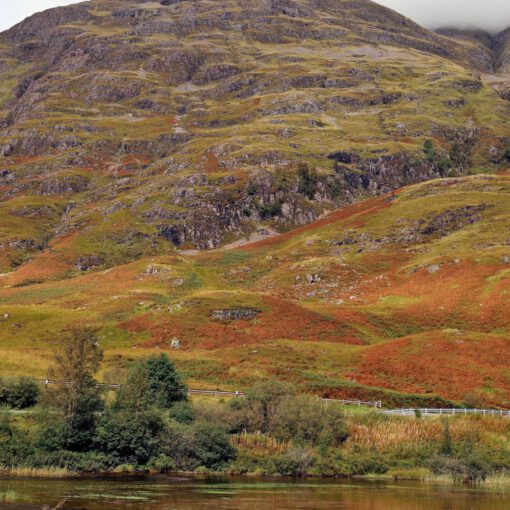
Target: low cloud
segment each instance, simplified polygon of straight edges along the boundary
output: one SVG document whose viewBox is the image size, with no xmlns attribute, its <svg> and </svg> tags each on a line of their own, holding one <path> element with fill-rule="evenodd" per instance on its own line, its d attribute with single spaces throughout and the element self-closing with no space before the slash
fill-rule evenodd
<svg viewBox="0 0 510 510">
<path fill-rule="evenodd" d="M 423 26 L 433 29 L 447 26 L 461 28 L 480 28 L 494 33 L 502 31 L 510 26 L 510 0 L 376 0 L 379 4 L 387 6 L 407 16 Z"/>
<path fill-rule="evenodd" d="M 0 32 L 6 30 L 27 17 L 37 12 L 43 11 L 49 8 L 76 3 L 84 0 L 1 0 Z"/>
</svg>

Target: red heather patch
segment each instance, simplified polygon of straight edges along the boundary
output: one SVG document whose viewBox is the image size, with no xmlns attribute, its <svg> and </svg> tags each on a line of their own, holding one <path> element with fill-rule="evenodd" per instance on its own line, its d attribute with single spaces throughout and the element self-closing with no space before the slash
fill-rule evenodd
<svg viewBox="0 0 510 510">
<path fill-rule="evenodd" d="M 366 385 L 383 387 L 409 393 L 437 393 L 451 399 L 461 400 L 468 394 L 487 387 L 494 387 L 500 392 L 494 395 L 495 402 L 501 402 L 502 391 L 507 400 L 510 396 L 510 380 L 507 361 L 510 355 L 510 340 L 492 336 L 473 339 L 459 333 L 430 332 L 424 335 L 405 338 L 370 347 L 361 357 L 355 376 L 356 381 Z"/>
<path fill-rule="evenodd" d="M 341 321 L 311 311 L 290 302 L 270 297 L 264 297 L 263 302 L 268 311 L 263 311 L 255 320 L 219 321 L 211 319 L 209 315 L 196 316 L 191 313 L 178 315 L 169 319 L 146 315 L 135 317 L 120 326 L 134 333 L 149 332 L 150 340 L 142 345 L 146 347 L 166 346 L 172 337 L 176 336 L 193 348 L 214 349 L 263 343 L 273 340 L 288 339 L 303 341 L 323 341 L 363 345 L 363 341 L 356 337 L 355 330 Z"/>
<path fill-rule="evenodd" d="M 208 154 L 207 152 L 207 160 L 205 164 L 205 171 L 208 173 L 214 173 L 219 171 L 219 162 L 217 157 L 213 152 L 209 152 Z"/>
</svg>

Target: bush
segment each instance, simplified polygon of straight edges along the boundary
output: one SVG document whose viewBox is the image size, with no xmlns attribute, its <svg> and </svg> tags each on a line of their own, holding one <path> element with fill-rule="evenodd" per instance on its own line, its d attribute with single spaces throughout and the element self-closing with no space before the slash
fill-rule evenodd
<svg viewBox="0 0 510 510">
<path fill-rule="evenodd" d="M 122 412 L 106 414 L 101 420 L 97 428 L 95 442 L 99 450 L 108 456 L 115 465 L 128 464 L 143 466 L 153 457 L 159 455 L 159 443 L 158 438 L 164 427 L 163 422 L 157 414 L 151 412 L 147 412 L 134 414 Z"/>
<path fill-rule="evenodd" d="M 379 474 L 384 474 L 388 471 L 389 467 L 385 461 L 384 457 L 374 449 L 370 449 L 354 448 L 346 460 L 347 468 L 349 474 L 354 475 Z"/>
<path fill-rule="evenodd" d="M 462 458 L 454 456 L 438 455 L 432 458 L 429 464 L 430 469 L 437 475 L 447 475 L 452 477 L 454 481 L 458 482 L 473 483 L 477 483 L 485 480 L 491 472 L 490 465 L 482 456 L 475 453 L 471 453 Z"/>
<path fill-rule="evenodd" d="M 187 402 L 182 401 L 174 404 L 170 410 L 170 416 L 176 421 L 181 424 L 185 424 L 190 425 L 195 419 L 195 411 L 193 407 Z"/>
<path fill-rule="evenodd" d="M 435 150 L 433 141 L 430 139 L 428 139 L 424 141 L 423 150 L 425 154 L 429 160 L 433 160 L 435 156 Z"/>
<path fill-rule="evenodd" d="M 193 411 L 197 421 L 214 423 L 221 426 L 231 433 L 237 433 L 241 432 L 247 428 L 247 420 L 246 416 L 249 410 L 242 398 L 232 400 L 228 403 L 219 403 L 212 400 L 200 400 L 193 403 Z"/>
<path fill-rule="evenodd" d="M 463 155 L 461 146 L 457 143 L 454 143 L 451 147 L 449 151 L 449 157 L 452 162 L 457 165 L 462 163 L 463 159 Z"/>
<path fill-rule="evenodd" d="M 224 469 L 228 463 L 235 458 L 236 452 L 230 441 L 230 437 L 224 428 L 216 424 L 207 422 L 197 422 L 193 426 L 171 425 L 160 435 L 159 442 L 162 454 L 172 459 L 176 468 L 183 470 L 195 470 L 200 467 L 215 470 Z"/>
<path fill-rule="evenodd" d="M 504 147 L 503 152 L 503 157 L 506 161 L 510 161 L 510 141 L 507 141 Z"/>
<path fill-rule="evenodd" d="M 117 398 L 117 408 L 129 408 L 138 411 L 146 410 L 154 406 L 163 409 L 170 409 L 174 403 L 187 400 L 187 390 L 173 364 L 165 353 L 158 356 L 153 356 L 134 365 L 130 371 L 127 384 L 120 391 Z"/>
<path fill-rule="evenodd" d="M 292 441 L 298 444 L 306 444 L 326 446 L 337 446 L 346 440 L 348 436 L 345 418 L 339 407 L 333 404 L 327 404 L 317 397 L 304 395 L 294 397 L 287 397 L 280 402 L 271 418 L 271 430 L 275 437 L 283 441 Z"/>
<path fill-rule="evenodd" d="M 149 469 L 162 473 L 167 473 L 175 469 L 175 463 L 173 459 L 164 454 L 160 454 L 157 458 L 151 459 L 148 465 Z"/>
<path fill-rule="evenodd" d="M 193 430 L 193 449 L 200 466 L 215 470 L 219 470 L 225 467 L 231 460 L 235 459 L 236 453 L 229 436 L 225 429 L 215 424 L 204 422 L 196 425 Z"/>
<path fill-rule="evenodd" d="M 39 395 L 39 388 L 36 382 L 28 378 L 21 377 L 12 381 L 0 381 L 0 405 L 6 405 L 15 409 L 25 409 L 33 406 L 37 403 Z"/>
<path fill-rule="evenodd" d="M 310 170 L 310 169 L 307 163 L 300 163 L 298 166 L 298 192 L 313 200 L 319 180 L 318 174 L 315 169 Z"/>
<path fill-rule="evenodd" d="M 308 450 L 301 448 L 293 448 L 285 453 L 274 458 L 275 473 L 286 476 L 304 476 L 310 473 L 315 461 L 314 457 Z"/>
<path fill-rule="evenodd" d="M 256 431 L 267 432 L 270 426 L 270 420 L 281 401 L 290 395 L 295 395 L 295 390 L 291 385 L 277 381 L 264 381 L 255 384 L 247 393 L 243 408 L 245 415 L 246 424 L 248 430 L 256 432 Z"/>
<path fill-rule="evenodd" d="M 266 205 L 260 205 L 258 209 L 262 219 L 270 219 L 280 215 L 282 211 L 281 206 L 281 202 L 276 201 Z"/>
</svg>

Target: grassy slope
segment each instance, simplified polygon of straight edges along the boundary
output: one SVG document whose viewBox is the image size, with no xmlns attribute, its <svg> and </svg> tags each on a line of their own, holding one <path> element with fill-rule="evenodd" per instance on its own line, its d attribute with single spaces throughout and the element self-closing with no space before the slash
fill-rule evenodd
<svg viewBox="0 0 510 510">
<path fill-rule="evenodd" d="M 506 362 L 510 353 L 508 318 L 510 314 L 509 284 L 510 178 L 502 174 L 436 181 L 403 189 L 393 197 L 379 197 L 335 212 L 313 224 L 272 239 L 226 251 L 219 250 L 195 255 L 178 254 L 142 259 L 104 271 L 18 287 L 47 269 L 48 274 L 69 246 L 64 238 L 15 272 L 0 277 L 0 374 L 24 373 L 43 376 L 61 332 L 66 327 L 92 324 L 100 328 L 110 377 L 129 360 L 159 349 L 170 349 L 171 338 L 178 337 L 183 347 L 170 353 L 193 382 L 212 386 L 248 387 L 256 379 L 272 376 L 295 381 L 324 394 L 383 398 L 392 403 L 397 395 L 376 388 L 408 393 L 435 394 L 459 401 L 472 393 L 487 403 L 503 405 L 510 400 L 510 378 Z M 403 233 L 421 231 L 444 211 L 455 211 L 466 206 L 479 207 L 476 218 L 439 233 L 403 240 Z M 261 312 L 254 320 L 224 322 L 211 319 L 213 309 L 252 307 Z"/>
</svg>

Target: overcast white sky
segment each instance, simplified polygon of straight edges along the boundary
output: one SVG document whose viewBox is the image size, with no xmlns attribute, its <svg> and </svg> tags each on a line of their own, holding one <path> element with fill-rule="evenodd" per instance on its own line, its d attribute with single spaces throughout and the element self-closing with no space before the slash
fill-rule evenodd
<svg viewBox="0 0 510 510">
<path fill-rule="evenodd" d="M 406 15 L 421 24 L 430 28 L 436 28 L 440 26 L 451 25 L 464 27 L 469 26 L 474 26 L 494 31 L 498 31 L 510 26 L 510 0 L 376 0 L 381 4 L 388 6 Z M 0 30 L 4 30 L 33 13 L 52 7 L 74 3 L 78 3 L 80 0 L 0 0 Z"/>
</svg>

